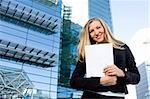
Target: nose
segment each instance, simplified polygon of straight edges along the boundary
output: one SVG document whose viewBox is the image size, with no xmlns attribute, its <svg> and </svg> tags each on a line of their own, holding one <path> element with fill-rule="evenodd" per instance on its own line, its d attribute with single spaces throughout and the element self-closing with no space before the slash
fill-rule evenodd
<svg viewBox="0 0 150 99">
<path fill-rule="evenodd" d="M 94 31 L 97 36 L 99 33 L 99 32 L 100 31 L 96 30 Z"/>
</svg>

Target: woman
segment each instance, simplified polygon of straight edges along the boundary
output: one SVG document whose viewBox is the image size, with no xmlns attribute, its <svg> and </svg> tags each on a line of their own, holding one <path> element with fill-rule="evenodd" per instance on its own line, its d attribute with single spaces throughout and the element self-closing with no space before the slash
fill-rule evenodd
<svg viewBox="0 0 150 99">
<path fill-rule="evenodd" d="M 72 75 L 70 83 L 71 87 L 84 90 L 84 92 L 82 96 L 82 99 L 91 99 L 95 98 L 102 99 L 124 99 L 125 94 L 127 94 L 128 93 L 126 85 L 129 84 L 138 84 L 138 83 L 140 80 L 140 75 L 138 70 L 133 56 L 128 46 L 122 42 L 116 39 L 112 36 L 112 34 L 106 24 L 102 19 L 95 18 L 91 18 L 86 24 L 81 33 L 80 41 L 78 47 L 78 62 L 74 71 Z M 114 64 L 111 64 L 105 67 L 103 72 L 105 73 L 105 76 L 101 77 L 96 77 L 86 78 L 85 76 L 86 72 L 85 53 L 85 48 L 84 50 L 85 45 L 99 44 L 103 44 L 101 43 L 111 43 L 113 44 Z"/>
</svg>

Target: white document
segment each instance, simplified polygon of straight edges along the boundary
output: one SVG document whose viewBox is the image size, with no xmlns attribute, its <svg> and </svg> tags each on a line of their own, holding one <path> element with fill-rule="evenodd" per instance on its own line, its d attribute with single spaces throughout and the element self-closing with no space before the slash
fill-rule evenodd
<svg viewBox="0 0 150 99">
<path fill-rule="evenodd" d="M 101 44 L 89 45 L 85 46 L 85 50 L 86 64 L 86 76 L 87 78 L 92 77 L 100 77 L 104 76 L 104 75 L 103 71 L 105 66 L 107 65 L 111 65 L 114 64 L 113 53 L 113 48 L 111 43 L 104 43 L 106 44 Z"/>
</svg>

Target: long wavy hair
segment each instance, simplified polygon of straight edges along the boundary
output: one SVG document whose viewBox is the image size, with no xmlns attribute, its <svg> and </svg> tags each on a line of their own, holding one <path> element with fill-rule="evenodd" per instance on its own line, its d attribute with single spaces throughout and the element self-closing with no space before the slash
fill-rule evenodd
<svg viewBox="0 0 150 99">
<path fill-rule="evenodd" d="M 80 60 L 80 61 L 84 59 L 85 59 L 85 45 L 89 45 L 96 44 L 96 42 L 90 37 L 89 30 L 89 25 L 94 21 L 99 21 L 102 25 L 104 29 L 104 42 L 107 43 L 112 43 L 113 47 L 119 49 L 123 49 L 123 47 L 121 47 L 125 44 L 123 42 L 114 38 L 109 28 L 104 20 L 97 18 L 93 18 L 89 19 L 87 23 L 86 23 L 84 27 L 81 31 L 80 38 L 78 46 L 78 60 Z"/>
</svg>

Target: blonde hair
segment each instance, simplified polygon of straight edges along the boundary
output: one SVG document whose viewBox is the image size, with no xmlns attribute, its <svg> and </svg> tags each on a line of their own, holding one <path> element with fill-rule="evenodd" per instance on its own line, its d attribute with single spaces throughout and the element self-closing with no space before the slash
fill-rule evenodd
<svg viewBox="0 0 150 99">
<path fill-rule="evenodd" d="M 92 42 L 90 41 L 89 30 L 89 25 L 94 21 L 99 21 L 102 25 L 104 29 L 104 41 L 107 43 L 112 43 L 114 48 L 120 49 L 124 49 L 121 47 L 125 44 L 123 42 L 114 38 L 109 28 L 105 22 L 101 19 L 97 18 L 93 18 L 91 19 L 87 22 L 82 30 L 81 29 L 80 40 L 78 46 L 78 60 L 79 60 L 85 59 L 85 48 L 84 50 L 85 45 L 92 45 Z"/>
</svg>

